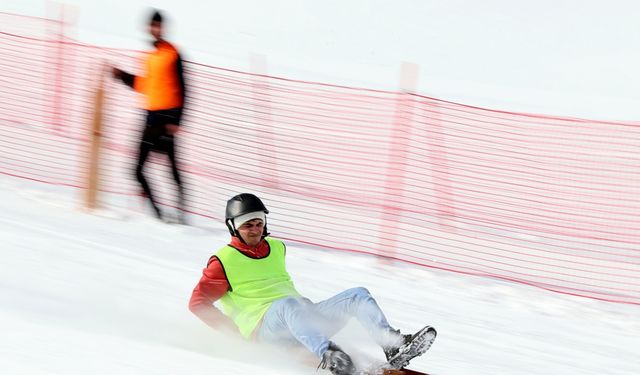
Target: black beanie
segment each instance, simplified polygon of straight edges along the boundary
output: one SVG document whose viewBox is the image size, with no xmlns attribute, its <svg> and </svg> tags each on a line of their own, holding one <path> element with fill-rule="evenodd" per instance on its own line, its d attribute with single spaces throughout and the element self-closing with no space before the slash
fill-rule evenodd
<svg viewBox="0 0 640 375">
<path fill-rule="evenodd" d="M 150 23 L 155 23 L 153 22 L 161 23 L 163 22 L 163 18 L 161 13 L 157 10 L 154 10 L 151 18 Z"/>
</svg>

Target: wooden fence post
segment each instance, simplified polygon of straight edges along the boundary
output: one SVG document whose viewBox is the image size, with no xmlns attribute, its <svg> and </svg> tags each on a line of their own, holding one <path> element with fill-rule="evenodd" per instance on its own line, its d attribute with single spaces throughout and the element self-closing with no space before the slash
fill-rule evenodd
<svg viewBox="0 0 640 375">
<path fill-rule="evenodd" d="M 85 209 L 92 210 L 98 208 L 98 202 L 100 155 L 102 132 L 102 122 L 104 95 L 103 80 L 104 82 L 105 68 L 100 70 L 98 82 L 95 92 L 94 99 L 94 108 L 89 136 L 88 167 L 86 182 Z"/>
</svg>

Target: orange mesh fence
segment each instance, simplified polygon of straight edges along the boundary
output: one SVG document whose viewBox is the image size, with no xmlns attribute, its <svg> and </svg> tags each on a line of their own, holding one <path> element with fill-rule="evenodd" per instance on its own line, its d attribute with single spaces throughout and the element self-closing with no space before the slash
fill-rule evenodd
<svg viewBox="0 0 640 375">
<path fill-rule="evenodd" d="M 640 304 L 640 131 L 639 123 L 598 121 L 498 111 L 449 102 L 414 94 L 307 82 L 231 70 L 188 61 L 186 71 L 189 98 L 178 146 L 190 213 L 221 220 L 227 198 L 240 192 L 253 192 L 264 198 L 271 211 L 269 229 L 277 237 L 338 250 L 368 253 L 450 271 L 501 278 L 564 293 L 611 301 Z M 0 173 L 47 183 L 83 188 L 93 93 L 105 61 L 136 73 L 141 53 L 82 44 L 64 37 L 60 22 L 2 14 L 0 94 Z M 139 137 L 144 119 L 137 95 L 120 83 L 109 79 L 106 86 L 104 156 L 102 167 L 102 191 L 118 196 L 137 196 L 139 189 L 133 172 Z M 176 195 L 167 160 L 161 155 L 154 155 L 145 169 L 162 204 L 174 207 Z"/>
</svg>

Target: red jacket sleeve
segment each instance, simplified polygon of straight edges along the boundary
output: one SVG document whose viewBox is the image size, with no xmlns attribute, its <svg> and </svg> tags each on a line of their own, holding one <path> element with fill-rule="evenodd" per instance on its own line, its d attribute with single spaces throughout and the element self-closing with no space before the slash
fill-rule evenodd
<svg viewBox="0 0 640 375">
<path fill-rule="evenodd" d="M 234 323 L 225 315 L 212 304 L 222 297 L 229 289 L 229 284 L 221 264 L 216 256 L 210 259 L 208 266 L 203 270 L 203 274 L 200 280 L 194 289 L 189 304 L 189 309 L 199 318 L 208 325 L 216 329 L 227 329 L 231 328 L 234 331 L 238 331 Z"/>
</svg>

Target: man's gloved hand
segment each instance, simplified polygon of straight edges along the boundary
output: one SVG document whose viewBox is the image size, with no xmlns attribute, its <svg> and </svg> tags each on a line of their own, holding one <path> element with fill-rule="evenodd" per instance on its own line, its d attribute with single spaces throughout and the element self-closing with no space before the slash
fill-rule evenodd
<svg viewBox="0 0 640 375">
<path fill-rule="evenodd" d="M 113 77 L 117 79 L 121 79 L 123 74 L 123 71 L 117 68 L 113 67 L 112 68 L 112 73 Z"/>
<path fill-rule="evenodd" d="M 178 125 L 174 124 L 167 124 L 165 125 L 166 133 L 169 135 L 174 135 L 178 132 L 180 128 Z"/>
</svg>

